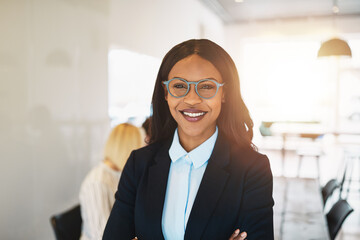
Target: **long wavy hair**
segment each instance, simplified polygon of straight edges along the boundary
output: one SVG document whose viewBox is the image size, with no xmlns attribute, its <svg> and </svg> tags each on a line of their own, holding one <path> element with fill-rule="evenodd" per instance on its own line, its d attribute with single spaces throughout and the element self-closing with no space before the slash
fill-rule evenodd
<svg viewBox="0 0 360 240">
<path fill-rule="evenodd" d="M 224 83 L 225 101 L 222 105 L 220 114 L 217 120 L 217 125 L 219 129 L 225 136 L 228 140 L 243 148 L 251 148 L 256 149 L 252 142 L 253 132 L 253 123 L 248 110 L 242 98 L 240 90 L 240 83 L 238 73 L 235 64 L 227 52 L 221 47 L 212 41 L 205 39 L 193 39 L 181 43 L 173 47 L 165 56 L 162 62 L 157 76 L 152 99 L 152 105 L 153 113 L 151 121 L 151 130 L 150 143 L 152 143 L 166 139 L 172 136 L 177 126 L 176 122 L 171 115 L 165 96 L 165 92 L 162 82 L 168 80 L 168 76 L 170 71 L 175 64 L 181 60 L 191 55 L 196 54 L 212 63 L 220 73 Z"/>
</svg>

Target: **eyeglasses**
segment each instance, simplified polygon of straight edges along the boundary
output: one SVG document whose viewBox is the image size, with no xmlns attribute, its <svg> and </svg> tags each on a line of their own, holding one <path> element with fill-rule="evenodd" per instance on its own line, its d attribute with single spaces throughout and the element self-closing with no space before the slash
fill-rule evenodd
<svg viewBox="0 0 360 240">
<path fill-rule="evenodd" d="M 180 98 L 186 96 L 190 89 L 190 84 L 194 84 L 195 86 L 195 90 L 198 96 L 204 99 L 210 99 L 214 97 L 217 93 L 219 89 L 219 87 L 223 86 L 225 83 L 219 83 L 214 80 L 210 79 L 203 79 L 197 82 L 190 82 L 184 79 L 180 78 L 174 78 L 167 81 L 163 81 L 163 84 L 166 85 L 167 89 L 171 96 L 175 97 L 176 98 Z"/>
</svg>

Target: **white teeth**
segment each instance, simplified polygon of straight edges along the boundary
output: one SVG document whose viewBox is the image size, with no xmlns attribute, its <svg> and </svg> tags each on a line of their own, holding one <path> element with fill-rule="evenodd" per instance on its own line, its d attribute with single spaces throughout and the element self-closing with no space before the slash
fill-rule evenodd
<svg viewBox="0 0 360 240">
<path fill-rule="evenodd" d="M 192 117 L 197 117 L 201 116 L 205 114 L 205 112 L 197 113 L 196 113 L 182 112 L 184 113 L 182 114 Z"/>
</svg>

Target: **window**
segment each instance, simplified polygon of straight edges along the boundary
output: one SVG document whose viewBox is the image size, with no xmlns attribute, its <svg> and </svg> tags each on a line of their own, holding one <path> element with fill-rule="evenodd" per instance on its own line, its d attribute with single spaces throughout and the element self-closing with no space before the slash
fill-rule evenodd
<svg viewBox="0 0 360 240">
<path fill-rule="evenodd" d="M 296 121 L 321 122 L 328 130 L 333 129 L 335 116 L 335 104 L 339 104 L 340 129 L 346 130 L 355 127 L 350 123 L 349 118 L 358 119 L 358 114 L 353 112 L 359 112 L 360 98 L 358 90 L 360 86 L 359 72 L 360 66 L 359 56 L 360 38 L 348 39 L 348 43 L 352 49 L 353 57 L 338 60 L 329 58 L 317 58 L 317 52 L 320 46 L 320 41 L 308 40 L 258 41 L 251 39 L 246 40 L 243 49 L 240 66 L 240 76 L 244 98 L 250 109 L 255 121 Z M 340 76 L 339 103 L 336 103 L 337 82 L 337 70 Z"/>
<path fill-rule="evenodd" d="M 119 123 L 126 122 L 130 122 L 135 125 L 140 126 L 146 117 L 150 115 L 151 107 L 151 100 L 154 86 L 157 74 L 160 64 L 160 59 L 126 50 L 118 49 L 114 49 L 109 52 L 109 114 L 113 126 Z"/>
</svg>

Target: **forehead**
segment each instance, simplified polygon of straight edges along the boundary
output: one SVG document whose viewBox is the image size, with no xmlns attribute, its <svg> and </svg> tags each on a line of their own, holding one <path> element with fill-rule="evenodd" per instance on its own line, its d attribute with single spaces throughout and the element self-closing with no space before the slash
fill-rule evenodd
<svg viewBox="0 0 360 240">
<path fill-rule="evenodd" d="M 176 63 L 170 71 L 168 76 L 168 80 L 172 78 L 177 77 L 183 78 L 189 81 L 196 81 L 207 78 L 212 78 L 219 82 L 222 82 L 221 74 L 211 62 L 195 54 L 187 57 L 183 59 Z"/>
</svg>

